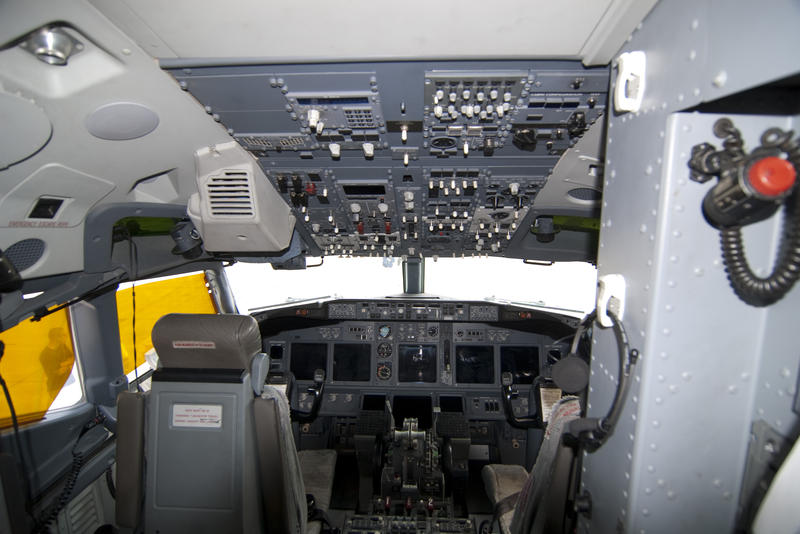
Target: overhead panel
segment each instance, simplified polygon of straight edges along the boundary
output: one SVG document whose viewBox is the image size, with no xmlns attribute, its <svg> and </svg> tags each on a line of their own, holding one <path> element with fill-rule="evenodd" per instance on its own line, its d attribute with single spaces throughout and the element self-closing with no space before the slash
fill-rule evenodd
<svg viewBox="0 0 800 534">
<path fill-rule="evenodd" d="M 292 209 L 301 234 L 313 255 L 448 256 L 493 254 L 539 259 L 592 260 L 596 252 L 595 231 L 577 227 L 548 235 L 532 231 L 538 216 L 596 217 L 599 206 L 601 169 L 596 165 L 594 178 L 554 189 L 547 204 L 536 201 L 560 160 L 568 154 L 591 127 L 599 140 L 605 120 L 608 68 L 587 68 L 573 61 L 412 62 L 197 66 L 168 69 L 182 87 L 256 159 L 269 182 Z M 602 160 L 599 142 L 580 152 L 596 163 Z"/>
</svg>

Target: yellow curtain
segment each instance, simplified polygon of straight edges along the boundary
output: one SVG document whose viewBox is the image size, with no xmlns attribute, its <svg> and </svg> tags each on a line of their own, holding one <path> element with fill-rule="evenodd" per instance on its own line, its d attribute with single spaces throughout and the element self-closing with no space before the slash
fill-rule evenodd
<svg viewBox="0 0 800 534">
<path fill-rule="evenodd" d="M 7 384 L 20 423 L 38 420 L 42 418 L 53 402 L 71 373 L 75 361 L 73 343 L 67 310 L 61 310 L 45 317 L 39 322 L 27 320 L 0 334 L 0 338 L 5 344 L 5 352 L 0 364 L 0 371 Z M 0 400 L 0 429 L 12 426 L 9 407 L 4 396 Z"/>
<path fill-rule="evenodd" d="M 134 370 L 133 329 L 133 290 L 135 289 L 135 299 L 136 365 L 142 365 L 145 361 L 144 354 L 153 347 L 151 339 L 151 331 L 157 320 L 168 313 L 217 313 L 213 300 L 206 285 L 204 272 L 197 274 L 148 283 L 144 282 L 128 288 L 117 291 L 116 296 L 123 369 L 126 374 Z"/>
</svg>

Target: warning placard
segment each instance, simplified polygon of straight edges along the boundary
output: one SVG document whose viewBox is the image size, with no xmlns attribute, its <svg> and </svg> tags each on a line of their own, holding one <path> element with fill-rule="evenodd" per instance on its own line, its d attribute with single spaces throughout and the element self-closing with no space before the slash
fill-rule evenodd
<svg viewBox="0 0 800 534">
<path fill-rule="evenodd" d="M 222 405 L 176 404 L 172 408 L 172 426 L 177 427 L 212 428 L 221 428 L 222 424 Z"/>
</svg>

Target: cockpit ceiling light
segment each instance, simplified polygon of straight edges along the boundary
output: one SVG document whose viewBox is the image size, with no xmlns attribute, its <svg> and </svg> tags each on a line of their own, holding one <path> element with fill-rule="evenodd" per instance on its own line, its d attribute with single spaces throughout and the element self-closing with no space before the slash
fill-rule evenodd
<svg viewBox="0 0 800 534">
<path fill-rule="evenodd" d="M 61 27 L 44 27 L 34 32 L 21 42 L 20 46 L 40 60 L 50 65 L 65 66 L 71 56 L 83 50 L 84 46 L 81 42 L 71 36 Z"/>
</svg>

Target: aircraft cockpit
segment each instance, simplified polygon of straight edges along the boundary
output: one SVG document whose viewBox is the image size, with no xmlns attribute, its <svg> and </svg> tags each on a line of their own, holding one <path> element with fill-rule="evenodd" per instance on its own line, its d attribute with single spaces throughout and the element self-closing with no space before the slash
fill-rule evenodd
<svg viewBox="0 0 800 534">
<path fill-rule="evenodd" d="M 800 367 L 795 332 L 800 280 L 800 64 L 791 52 L 800 46 L 796 2 L 624 0 L 434 4 L 416 0 L 289 3 L 182 1 L 45 0 L 0 3 L 0 459 L 0 532 L 78 534 L 264 533 L 277 534 L 470 534 L 712 532 L 796 533 L 800 527 L 797 476 L 800 469 Z"/>
</svg>

